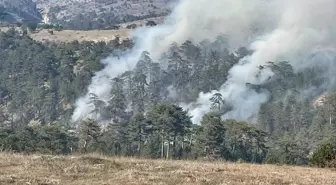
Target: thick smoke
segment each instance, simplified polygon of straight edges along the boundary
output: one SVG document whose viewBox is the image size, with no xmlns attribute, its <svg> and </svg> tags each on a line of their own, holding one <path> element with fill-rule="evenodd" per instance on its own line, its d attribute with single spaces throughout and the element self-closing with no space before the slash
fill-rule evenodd
<svg viewBox="0 0 336 185">
<path fill-rule="evenodd" d="M 200 41 L 204 39 L 212 39 L 221 34 L 226 35 L 229 40 L 230 49 L 234 50 L 240 46 L 248 46 L 254 51 L 252 55 L 241 60 L 239 64 L 230 69 L 228 81 L 217 91 L 209 93 L 200 93 L 198 100 L 194 103 L 186 105 L 181 103 L 183 107 L 188 109 L 193 118 L 194 123 L 198 123 L 203 115 L 210 110 L 211 104 L 209 100 L 214 93 L 219 92 L 223 95 L 224 100 L 232 106 L 232 110 L 223 117 L 244 120 L 251 120 L 258 111 L 260 105 L 267 100 L 268 96 L 267 92 L 257 92 L 247 87 L 245 83 L 262 84 L 274 73 L 267 69 L 260 71 L 258 66 L 263 66 L 269 61 L 288 60 L 298 70 L 308 67 L 311 63 L 305 62 L 307 57 L 317 50 L 329 47 L 335 42 L 336 25 L 332 20 L 336 13 L 336 1 L 332 0 L 218 0 L 182 0 L 176 7 L 171 15 L 164 24 L 153 28 L 141 28 L 134 33 L 136 40 L 136 46 L 130 53 L 119 59 L 111 58 L 105 59 L 106 68 L 95 75 L 88 90 L 98 95 L 101 99 L 106 101 L 110 88 L 110 79 L 127 70 L 133 69 L 140 56 L 141 52 L 145 50 L 151 53 L 154 59 L 166 50 L 172 42 L 181 43 L 188 39 L 195 41 Z M 89 94 L 77 100 L 76 109 L 72 119 L 76 121 L 89 116 L 93 108 L 87 105 Z"/>
</svg>

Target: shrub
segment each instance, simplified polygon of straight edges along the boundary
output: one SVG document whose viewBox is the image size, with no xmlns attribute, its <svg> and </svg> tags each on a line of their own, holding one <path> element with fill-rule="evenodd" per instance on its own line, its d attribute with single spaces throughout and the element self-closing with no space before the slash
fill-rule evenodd
<svg viewBox="0 0 336 185">
<path fill-rule="evenodd" d="M 264 162 L 266 164 L 279 164 L 280 162 L 280 161 L 279 157 L 273 154 L 268 154 L 265 159 Z"/>
<path fill-rule="evenodd" d="M 320 145 L 316 151 L 313 154 L 309 160 L 310 164 L 310 165 L 324 168 L 325 167 L 330 167 L 330 163 L 331 165 L 333 160 L 334 162 L 336 158 L 336 153 L 335 149 L 332 144 L 328 143 L 326 144 Z"/>
</svg>

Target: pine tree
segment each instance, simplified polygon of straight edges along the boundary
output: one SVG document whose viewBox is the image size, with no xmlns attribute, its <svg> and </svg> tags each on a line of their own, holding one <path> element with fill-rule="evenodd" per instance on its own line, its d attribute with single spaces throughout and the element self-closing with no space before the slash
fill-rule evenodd
<svg viewBox="0 0 336 185">
<path fill-rule="evenodd" d="M 80 141 L 81 139 L 81 144 L 80 148 L 85 154 L 85 152 L 89 152 L 89 148 L 95 148 L 98 143 L 98 140 L 101 134 L 101 129 L 97 122 L 91 119 L 88 119 L 84 121 L 79 125 L 79 132 L 78 130 Z"/>
<path fill-rule="evenodd" d="M 206 155 L 210 157 L 217 158 L 224 157 L 224 154 L 226 150 L 225 141 L 225 129 L 221 119 L 221 117 L 219 113 L 210 113 L 205 115 L 202 119 L 201 123 L 204 129 L 204 145 L 206 148 Z"/>
<path fill-rule="evenodd" d="M 101 114 L 104 109 L 105 105 L 105 102 L 99 99 L 99 98 L 96 94 L 92 93 L 90 93 L 90 101 L 88 102 L 89 106 L 90 104 L 94 106 L 94 108 L 91 113 L 94 113 L 96 121 L 98 119 L 100 114 Z"/>
<path fill-rule="evenodd" d="M 161 98 L 162 81 L 161 78 L 161 69 L 159 64 L 157 63 L 152 63 L 151 66 L 150 76 L 150 80 L 148 86 L 148 93 L 147 100 L 149 103 L 149 107 L 150 107 L 154 106 L 160 102 Z"/>
<path fill-rule="evenodd" d="M 188 93 L 188 88 L 185 88 L 189 85 L 190 81 L 190 77 L 191 75 L 190 73 L 191 69 L 191 65 L 189 61 L 184 59 L 181 55 L 181 53 L 180 49 L 176 43 L 173 43 L 170 48 L 168 55 L 168 71 L 170 74 L 171 79 L 172 77 L 172 84 L 175 89 L 176 89 L 177 93 L 177 101 L 180 102 L 184 99 L 183 98 L 188 96 L 189 92 Z"/>
<path fill-rule="evenodd" d="M 147 126 L 147 122 L 143 114 L 139 113 L 133 116 L 130 122 L 130 134 L 131 134 L 133 139 L 137 144 L 137 151 L 139 158 L 142 154 L 142 150 L 145 139 L 147 139 L 147 135 L 148 133 L 146 131 L 148 124 Z"/>
<path fill-rule="evenodd" d="M 184 138 L 187 134 L 192 124 L 190 118 L 184 110 L 180 107 L 175 105 L 167 104 L 158 104 L 149 111 L 146 116 L 149 121 L 153 124 L 153 128 L 156 133 L 160 134 L 161 138 L 161 154 L 163 157 L 164 143 L 166 140 L 168 143 L 173 142 L 173 156 L 174 158 L 178 157 L 176 148 L 177 148 L 178 137 Z M 167 152 L 169 154 L 169 148 Z"/>
<path fill-rule="evenodd" d="M 132 101 L 133 111 L 136 113 L 144 113 L 145 109 L 146 102 L 145 102 L 147 94 L 147 88 L 146 88 L 148 85 L 147 81 L 146 77 L 147 78 L 145 74 L 138 72 L 136 72 L 133 77 L 133 86 Z"/>
<path fill-rule="evenodd" d="M 106 117 L 112 119 L 110 120 L 114 123 L 117 123 L 126 118 L 126 110 L 127 106 L 126 101 L 126 96 L 125 96 L 123 88 L 124 88 L 124 82 L 122 78 L 117 77 L 113 79 L 112 80 L 112 88 L 110 94 L 110 100 L 108 101 L 108 105 L 105 110 Z"/>
<path fill-rule="evenodd" d="M 226 102 L 223 99 L 222 94 L 218 93 L 216 93 L 213 95 L 214 96 L 210 98 L 210 100 L 212 103 L 212 105 L 211 105 L 213 109 L 217 109 L 218 112 L 221 113 L 221 107 L 222 109 L 221 105 L 222 105 Z"/>
</svg>

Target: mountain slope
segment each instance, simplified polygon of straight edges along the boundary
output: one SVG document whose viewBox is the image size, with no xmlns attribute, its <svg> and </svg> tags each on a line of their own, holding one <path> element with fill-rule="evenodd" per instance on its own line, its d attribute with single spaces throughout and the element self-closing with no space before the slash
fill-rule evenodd
<svg viewBox="0 0 336 185">
<path fill-rule="evenodd" d="M 104 28 L 116 24 L 138 20 L 151 17 L 155 17 L 165 15 L 169 13 L 173 5 L 176 0 L 100 0 L 35 0 L 39 8 L 43 10 L 44 21 L 45 23 L 60 24 L 69 29 L 96 29 Z"/>
<path fill-rule="evenodd" d="M 40 22 L 42 18 L 42 17 L 36 6 L 36 2 L 35 4 L 32 0 L 0 0 L 0 18 L 1 20 L 9 23 L 13 23 L 21 21 L 29 21 Z"/>
</svg>

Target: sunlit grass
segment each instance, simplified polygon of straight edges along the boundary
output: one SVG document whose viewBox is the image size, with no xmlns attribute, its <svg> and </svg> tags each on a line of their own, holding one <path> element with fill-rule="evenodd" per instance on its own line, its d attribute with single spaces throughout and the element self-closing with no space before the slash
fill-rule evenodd
<svg viewBox="0 0 336 185">
<path fill-rule="evenodd" d="M 218 162 L 190 161 L 179 161 L 151 160 L 131 158 L 123 158 L 107 157 L 96 155 L 55 156 L 37 155 L 21 155 L 4 153 L 0 155 L 0 184 L 35 184 L 46 185 L 61 184 L 70 185 L 77 184 L 81 185 L 108 184 L 114 185 L 119 184 L 125 185 L 132 184 L 146 184 L 150 185 L 165 184 L 177 185 L 180 184 L 190 184 L 194 185 L 203 184 L 228 184 L 233 185 L 270 184 L 283 185 L 281 184 L 323 185 L 336 184 L 336 172 L 329 169 L 323 169 L 299 167 L 280 166 L 245 164 L 241 164 Z"/>
</svg>

